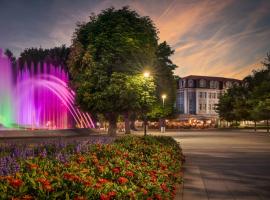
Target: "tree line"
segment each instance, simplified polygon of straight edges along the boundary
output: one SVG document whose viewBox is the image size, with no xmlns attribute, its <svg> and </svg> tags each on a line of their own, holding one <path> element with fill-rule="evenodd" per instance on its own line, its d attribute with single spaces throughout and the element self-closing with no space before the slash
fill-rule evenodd
<svg viewBox="0 0 270 200">
<path fill-rule="evenodd" d="M 219 114 L 220 118 L 230 122 L 237 121 L 243 121 L 245 120 L 254 122 L 254 127 L 256 132 L 257 126 L 257 122 L 260 121 L 265 120 L 267 125 L 267 132 L 269 132 L 270 108 L 270 54 L 267 54 L 267 56 L 263 62 L 263 68 L 255 71 L 254 70 L 252 74 L 245 77 L 240 85 L 234 85 L 230 88 L 221 96 L 218 104 L 217 105 L 217 111 Z"/>
</svg>

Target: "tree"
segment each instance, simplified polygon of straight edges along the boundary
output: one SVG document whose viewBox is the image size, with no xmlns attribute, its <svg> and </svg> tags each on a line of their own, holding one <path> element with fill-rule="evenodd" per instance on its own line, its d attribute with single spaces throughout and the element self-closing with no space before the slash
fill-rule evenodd
<svg viewBox="0 0 270 200">
<path fill-rule="evenodd" d="M 83 109 L 91 112 L 103 114 L 109 122 L 109 128 L 108 133 L 112 135 L 116 134 L 116 121 L 119 114 L 134 110 L 134 104 L 137 104 L 138 99 L 126 98 L 125 94 L 130 92 L 127 87 L 122 87 L 128 85 L 130 79 L 125 75 L 134 75 L 141 74 L 144 69 L 151 68 L 156 62 L 157 58 L 156 54 L 158 46 L 157 39 L 157 31 L 149 17 L 141 17 L 135 12 L 124 6 L 122 9 L 117 10 L 113 8 L 106 9 L 98 15 L 92 15 L 88 23 L 79 24 L 74 34 L 68 65 L 72 80 L 71 85 L 76 91 L 76 100 L 78 105 Z M 146 96 L 152 92 L 146 90 Z M 140 104 L 141 109 L 144 104 Z M 145 106 L 148 107 L 147 101 Z"/>
<path fill-rule="evenodd" d="M 9 58 L 13 66 L 17 65 L 16 64 L 16 58 L 11 51 L 12 50 L 6 49 L 5 51 L 5 55 Z"/>
<path fill-rule="evenodd" d="M 172 56 L 174 52 L 169 45 L 165 42 L 159 44 L 157 52 L 157 58 L 158 58 L 156 67 L 155 68 L 156 81 L 157 89 L 156 95 L 159 100 L 153 109 L 153 111 L 150 115 L 152 119 L 156 119 L 166 117 L 172 114 L 174 110 L 174 106 L 176 97 L 176 86 L 177 86 L 174 75 L 174 70 L 178 67 L 170 60 L 170 56 Z M 163 109 L 163 104 L 161 96 L 164 94 L 166 94 L 166 101 Z"/>
<path fill-rule="evenodd" d="M 217 109 L 220 117 L 228 121 L 237 120 L 250 120 L 254 121 L 254 128 L 256 132 L 256 128 L 257 121 L 267 120 L 267 131 L 269 131 L 270 107 L 269 105 L 270 93 L 270 56 L 268 53 L 264 63 L 263 61 L 264 68 L 253 72 L 251 75 L 249 75 L 243 79 L 242 85 L 233 87 L 228 90 L 225 94 L 221 96 Z"/>
<path fill-rule="evenodd" d="M 69 53 L 69 51 L 70 49 L 64 45 L 62 45 L 62 46 L 49 49 L 37 48 L 33 48 L 25 49 L 20 55 L 19 60 L 18 58 L 18 63 L 20 67 L 23 67 L 26 62 L 28 66 L 31 66 L 31 63 L 35 64 L 34 65 L 34 67 L 36 67 L 38 63 L 45 63 L 52 64 L 56 66 L 60 66 L 64 68 L 65 68 L 67 64 L 67 60 Z"/>
</svg>

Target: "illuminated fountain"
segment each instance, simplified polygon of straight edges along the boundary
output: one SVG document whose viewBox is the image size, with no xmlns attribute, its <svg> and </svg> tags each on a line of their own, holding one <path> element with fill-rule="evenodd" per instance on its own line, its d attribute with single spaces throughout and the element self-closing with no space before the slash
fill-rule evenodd
<svg viewBox="0 0 270 200">
<path fill-rule="evenodd" d="M 74 127 L 87 128 L 94 127 L 94 124 L 89 114 L 80 111 L 74 104 L 75 93 L 69 89 L 67 84 L 69 79 L 68 74 L 62 67 L 57 67 L 53 65 L 46 64 L 34 66 L 34 63 L 29 66 L 26 65 L 17 72 L 16 80 L 12 81 L 12 75 L 10 63 L 6 57 L 0 55 L 0 125 L 7 127 L 11 127 L 13 123 L 19 126 L 34 129 L 64 129 Z"/>
<path fill-rule="evenodd" d="M 2 126 L 7 127 L 11 127 L 13 122 L 14 122 L 13 107 L 12 103 L 13 99 L 13 85 L 11 75 L 11 71 L 10 62 L 8 58 L 4 57 L 1 48 L 0 50 L 0 129 L 1 127 Z"/>
</svg>

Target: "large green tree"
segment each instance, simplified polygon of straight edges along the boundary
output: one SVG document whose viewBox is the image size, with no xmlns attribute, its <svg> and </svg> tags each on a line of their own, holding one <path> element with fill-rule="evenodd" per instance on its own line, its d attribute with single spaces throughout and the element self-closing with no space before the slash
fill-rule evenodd
<svg viewBox="0 0 270 200">
<path fill-rule="evenodd" d="M 243 79 L 242 85 L 233 87 L 228 90 L 225 94 L 221 96 L 217 109 L 220 117 L 228 121 L 239 120 L 250 120 L 254 121 L 255 129 L 256 132 L 256 122 L 258 121 L 267 120 L 267 131 L 269 131 L 270 109 L 270 83 L 270 56 L 269 53 L 263 63 L 264 67 L 262 69 L 255 71 Z"/>
<path fill-rule="evenodd" d="M 69 69 L 72 79 L 71 84 L 77 93 L 76 99 L 79 106 L 85 110 L 103 114 L 109 122 L 109 129 L 108 133 L 114 135 L 116 132 L 116 122 L 118 115 L 134 109 L 134 104 L 140 103 L 139 110 L 143 108 L 144 106 L 148 108 L 153 101 L 151 98 L 153 98 L 151 89 L 143 86 L 145 85 L 142 80 L 138 88 L 144 88 L 145 96 L 140 98 L 152 97 L 148 100 L 143 102 L 135 98 L 127 98 L 124 94 L 128 94 L 129 90 L 125 87 L 129 79 L 124 75 L 135 75 L 142 74 L 144 70 L 151 70 L 157 61 L 157 56 L 158 42 L 157 31 L 150 18 L 140 16 L 135 12 L 124 6 L 122 9 L 117 10 L 113 8 L 106 9 L 98 15 L 92 15 L 89 22 L 78 25 L 74 35 L 68 62 Z M 147 79 L 148 85 L 152 85 L 153 80 Z"/>
</svg>

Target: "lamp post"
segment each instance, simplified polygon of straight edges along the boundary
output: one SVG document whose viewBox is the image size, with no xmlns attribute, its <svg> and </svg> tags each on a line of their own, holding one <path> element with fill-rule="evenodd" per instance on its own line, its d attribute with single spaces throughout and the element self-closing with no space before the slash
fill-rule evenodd
<svg viewBox="0 0 270 200">
<path fill-rule="evenodd" d="M 144 136 L 148 135 L 147 134 L 147 130 L 146 125 L 147 127 L 147 122 L 146 111 L 143 111 L 143 116 L 144 114 L 143 119 L 144 117 L 143 121 L 144 120 L 143 124 L 144 122 Z M 150 72 L 149 71 L 145 71 L 143 74 L 144 79 L 145 78 L 149 78 L 150 76 Z M 146 104 L 146 100 L 144 103 Z M 143 89 L 146 90 L 146 88 Z"/>
<path fill-rule="evenodd" d="M 168 95 L 164 94 L 160 97 L 162 98 L 163 106 L 163 115 L 164 113 L 165 99 L 168 97 L 166 96 Z M 165 120 L 163 117 L 161 127 L 161 132 L 164 133 L 165 131 Z"/>
</svg>

